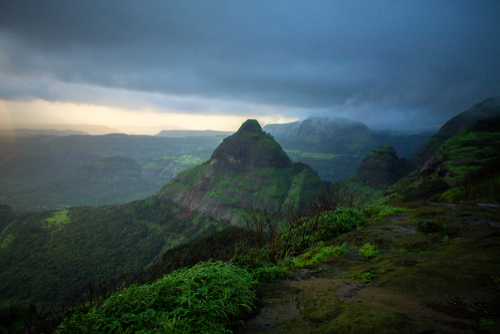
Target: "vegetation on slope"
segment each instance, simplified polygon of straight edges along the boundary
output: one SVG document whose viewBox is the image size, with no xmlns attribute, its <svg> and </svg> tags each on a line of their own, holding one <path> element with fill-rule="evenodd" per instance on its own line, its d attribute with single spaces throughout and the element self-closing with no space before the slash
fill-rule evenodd
<svg viewBox="0 0 500 334">
<path fill-rule="evenodd" d="M 363 161 L 351 179 L 352 181 L 364 184 L 371 187 L 380 189 L 394 183 L 406 174 L 408 170 L 407 162 L 404 158 L 399 159 L 391 146 L 387 145 L 382 145 L 373 150 Z"/>
<path fill-rule="evenodd" d="M 245 322 L 246 327 L 239 329 L 238 333 L 454 333 L 498 333 L 496 325 L 500 320 L 499 306 L 500 302 L 498 269 L 500 236 L 498 218 L 500 213 L 498 208 L 483 208 L 475 206 L 458 206 L 452 207 L 441 205 L 428 206 L 412 203 L 412 210 L 374 206 L 364 211 L 366 222 L 362 227 L 313 245 L 293 262 L 298 268 L 292 272 L 296 280 L 270 282 L 260 287 L 259 312 Z M 445 229 L 416 234 L 416 226 L 425 221 L 429 225 L 442 225 Z"/>
<path fill-rule="evenodd" d="M 191 333 L 195 332 L 212 333 L 225 333 L 227 328 L 250 310 L 255 298 L 255 288 L 258 282 L 246 270 L 227 263 L 219 262 L 207 262 L 198 264 L 192 267 L 173 272 L 151 284 L 139 286 L 133 285 L 114 294 L 100 306 L 92 309 L 87 313 L 77 313 L 62 323 L 57 333 L 101 332 L 112 333 Z"/>
<path fill-rule="evenodd" d="M 270 207 L 279 208 L 283 205 L 295 207 L 300 205 L 301 199 L 309 193 L 321 189 L 325 185 L 311 168 L 303 164 L 293 164 L 278 144 L 269 136 L 262 131 L 257 121 L 248 119 L 235 134 L 224 139 L 223 143 L 215 150 L 210 160 L 203 164 L 184 171 L 164 186 L 159 193 L 159 197 L 173 200 L 181 206 L 196 210 L 215 219 L 228 219 L 233 225 L 241 222 L 241 209 L 251 206 L 258 208 L 266 208 Z"/>
<path fill-rule="evenodd" d="M 0 266 L 3 270 L 0 274 L 0 289 L 1 303 L 13 298 L 17 302 L 32 302 L 36 300 L 47 302 L 55 302 L 64 294 L 68 294 L 81 284 L 93 279 L 103 277 L 112 272 L 118 275 L 135 273 L 150 262 L 164 249 L 225 225 L 209 219 L 199 214 L 181 209 L 170 201 L 161 201 L 154 196 L 147 199 L 122 205 L 104 206 L 98 208 L 86 207 L 75 207 L 65 211 L 48 211 L 18 218 L 5 227 L 0 236 Z"/>
<path fill-rule="evenodd" d="M 486 120 L 480 121 L 476 124 L 455 135 L 439 147 L 421 170 L 410 174 L 385 191 L 385 195 L 391 198 L 401 198 L 407 200 L 414 200 L 431 199 L 437 201 L 451 202 L 493 200 L 498 197 L 497 176 L 498 165 L 494 162 L 500 155 L 500 116 Z M 475 189 L 472 180 L 480 181 Z M 484 177 L 478 177 L 478 173 L 482 173 Z"/>
<path fill-rule="evenodd" d="M 327 153 L 320 153 L 307 151 L 293 150 L 288 150 L 284 150 L 293 162 L 301 162 L 311 167 L 318 175 L 321 179 L 330 182 L 335 182 L 352 176 L 362 161 L 362 157 L 355 155 L 342 155 Z"/>
<path fill-rule="evenodd" d="M 415 168 L 422 166 L 444 142 L 465 129 L 481 120 L 500 116 L 500 102 L 499 98 L 491 98 L 476 105 L 454 117 L 447 122 L 409 159 L 409 163 Z"/>
</svg>

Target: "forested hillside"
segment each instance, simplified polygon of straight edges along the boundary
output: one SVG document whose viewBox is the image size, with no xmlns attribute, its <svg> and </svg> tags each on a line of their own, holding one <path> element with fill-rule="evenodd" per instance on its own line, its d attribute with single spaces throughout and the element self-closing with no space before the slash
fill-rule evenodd
<svg viewBox="0 0 500 334">
<path fill-rule="evenodd" d="M 171 202 L 154 197 L 121 205 L 102 206 L 98 208 L 88 207 L 75 207 L 62 211 L 45 211 L 41 213 L 19 216 L 14 220 L 8 216 L 9 222 L 0 235 L 0 303 L 5 303 L 10 300 L 17 302 L 29 302 L 38 301 L 51 303 L 71 293 L 89 280 L 102 278 L 108 275 L 134 274 L 160 255 L 161 251 L 197 236 L 225 226 L 225 222 L 216 222 L 198 213 L 183 209 Z M 9 214 L 7 207 L 2 212 Z"/>
</svg>

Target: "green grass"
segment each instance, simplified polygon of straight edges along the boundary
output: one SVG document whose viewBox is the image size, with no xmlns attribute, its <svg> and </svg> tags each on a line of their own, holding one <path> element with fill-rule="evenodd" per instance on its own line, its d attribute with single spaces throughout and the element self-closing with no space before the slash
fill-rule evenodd
<svg viewBox="0 0 500 334">
<path fill-rule="evenodd" d="M 285 269 L 273 266 L 259 269 L 251 273 L 247 270 L 226 262 L 215 262 L 209 261 L 197 264 L 190 268 L 186 268 L 175 271 L 153 283 L 139 286 L 133 285 L 126 289 L 117 291 L 99 307 L 91 309 L 87 314 L 77 313 L 64 321 L 56 333 L 60 334 L 81 333 L 225 333 L 231 333 L 230 326 L 241 321 L 243 316 L 251 312 L 255 298 L 255 290 L 260 282 L 265 282 L 277 278 L 286 278 L 291 274 Z"/>
<path fill-rule="evenodd" d="M 90 310 L 88 314 L 77 313 L 64 321 L 56 333 L 91 333 L 95 332 L 112 333 L 227 333 L 229 325 L 236 322 L 245 314 L 250 312 L 255 298 L 255 288 L 259 282 L 246 270 L 224 262 L 206 262 L 195 265 L 191 268 L 176 271 L 151 284 L 139 286 L 131 286 L 124 290 L 117 292 L 99 307 Z"/>
<path fill-rule="evenodd" d="M 345 253 L 347 244 L 345 243 L 341 245 L 335 246 L 324 246 L 324 242 L 319 242 L 308 251 L 301 255 L 293 258 L 292 260 L 294 267 L 298 268 L 323 262 L 328 258 L 334 256 L 339 256 Z"/>
<path fill-rule="evenodd" d="M 371 245 L 370 243 L 366 243 L 360 248 L 359 253 L 362 255 L 366 258 L 369 259 L 374 257 L 378 255 L 379 253 L 379 252 L 376 245 Z"/>
<path fill-rule="evenodd" d="M 360 210 L 353 208 L 340 208 L 334 211 L 327 211 L 322 213 L 315 217 L 306 217 L 299 220 L 282 232 L 281 236 L 283 246 L 292 254 L 299 254 L 318 242 L 331 239 L 343 233 L 348 232 L 366 224 L 366 219 L 364 215 Z"/>
<path fill-rule="evenodd" d="M 364 283 L 369 283 L 375 276 L 374 272 L 373 271 L 369 271 L 362 274 L 361 278 L 361 282 Z"/>
<path fill-rule="evenodd" d="M 68 215 L 69 211 L 70 210 L 66 210 L 62 211 L 57 211 L 53 213 L 51 217 L 45 219 L 46 224 L 46 228 L 52 229 L 61 227 L 61 225 L 65 224 L 70 223 L 70 219 Z"/>
<path fill-rule="evenodd" d="M 396 215 L 411 211 L 411 210 L 403 208 L 395 207 L 387 205 L 375 204 L 373 204 L 364 209 L 364 212 L 367 218 L 372 218 L 370 219 L 378 220 L 383 219 L 388 216 Z"/>
</svg>

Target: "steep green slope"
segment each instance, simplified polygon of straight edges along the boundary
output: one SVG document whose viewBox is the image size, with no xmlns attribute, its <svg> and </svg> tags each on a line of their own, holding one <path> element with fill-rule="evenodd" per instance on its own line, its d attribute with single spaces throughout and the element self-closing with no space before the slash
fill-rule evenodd
<svg viewBox="0 0 500 334">
<path fill-rule="evenodd" d="M 474 124 L 480 120 L 496 117 L 500 116 L 500 98 L 491 98 L 473 106 L 469 109 L 452 118 L 441 127 L 438 132 L 431 137 L 409 160 L 410 164 L 415 168 L 422 166 L 433 154 L 435 150 L 441 146 L 444 142 L 456 134 L 462 131 L 469 126 Z"/>
<path fill-rule="evenodd" d="M 7 205 L 0 205 L 0 234 L 6 226 L 16 218 L 15 214 L 11 207 Z"/>
<path fill-rule="evenodd" d="M 400 160 L 397 156 L 396 153 L 392 147 L 388 145 L 384 145 L 376 148 L 364 159 L 351 180 L 375 188 L 380 189 L 394 183 L 406 174 L 408 170 L 408 166 L 406 160 L 402 158 Z"/>
<path fill-rule="evenodd" d="M 493 182 L 492 188 L 500 189 L 500 187 L 495 187 L 499 180 L 495 181 L 498 166 L 494 161 L 500 157 L 500 117 L 480 121 L 447 140 L 438 148 L 421 169 L 408 175 L 386 191 L 385 195 L 395 197 L 401 197 L 407 200 L 426 199 L 449 201 L 454 202 L 464 200 L 465 190 L 462 186 L 461 180 L 467 179 L 479 170 L 483 170 L 483 175 L 491 177 L 482 181 Z M 488 199 L 478 194 L 477 199 L 469 198 L 468 201 Z M 498 189 L 491 200 L 499 200 Z M 485 168 L 490 171 L 485 174 Z"/>
<path fill-rule="evenodd" d="M 75 291 L 82 284 L 89 280 L 126 273 L 135 273 L 146 265 L 164 249 L 225 225 L 207 218 L 200 214 L 181 208 L 170 201 L 160 200 L 155 196 L 146 199 L 122 205 L 103 206 L 98 208 L 86 207 L 76 207 L 61 211 L 48 211 L 18 218 L 5 227 L 0 235 L 0 304 L 12 299 L 16 302 L 32 302 L 36 300 L 48 302 L 52 302 Z"/>
<path fill-rule="evenodd" d="M 247 120 L 234 135 L 226 138 L 223 142 L 214 152 L 210 160 L 203 164 L 183 172 L 164 186 L 159 193 L 159 197 L 173 200 L 180 205 L 200 212 L 215 219 L 226 219 L 236 225 L 239 221 L 240 209 L 250 206 L 261 208 L 278 208 L 284 205 L 297 206 L 306 194 L 324 186 L 324 184 L 310 167 L 303 164 L 293 164 L 286 154 L 272 137 L 263 132 L 257 121 L 253 120 Z"/>
</svg>

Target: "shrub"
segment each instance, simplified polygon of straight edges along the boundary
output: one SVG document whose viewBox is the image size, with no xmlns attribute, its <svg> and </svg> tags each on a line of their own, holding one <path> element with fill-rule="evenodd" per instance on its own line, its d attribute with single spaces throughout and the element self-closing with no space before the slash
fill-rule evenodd
<svg viewBox="0 0 500 334">
<path fill-rule="evenodd" d="M 372 258 L 378 255 L 379 253 L 379 251 L 375 248 L 377 248 L 376 245 L 371 245 L 370 243 L 366 243 L 360 248 L 359 253 L 366 257 L 368 259 Z"/>
<path fill-rule="evenodd" d="M 253 276 L 247 270 L 228 263 L 209 261 L 195 265 L 191 268 L 178 270 L 153 283 L 140 286 L 133 285 L 126 289 L 118 291 L 99 307 L 91 309 L 88 314 L 77 313 L 62 323 L 57 333 L 188 333 L 192 332 L 219 333 L 227 332 L 227 326 L 238 321 L 245 312 L 251 311 L 251 307 L 255 297 L 254 289 L 258 283 Z"/>
<path fill-rule="evenodd" d="M 252 271 L 252 275 L 254 279 L 260 282 L 264 283 L 268 283 L 276 279 L 285 279 L 289 278 L 291 274 L 290 271 L 285 268 L 278 266 L 274 266 L 263 267 L 257 268 Z"/>
<path fill-rule="evenodd" d="M 346 248 L 347 244 L 345 243 L 341 245 L 335 246 L 323 246 L 323 242 L 321 242 L 309 251 L 293 259 L 293 263 L 295 267 L 301 267 L 309 265 L 313 265 L 324 261 L 328 258 L 334 256 L 338 256 L 343 254 L 347 251 Z"/>
<path fill-rule="evenodd" d="M 375 276 L 373 271 L 369 271 L 371 272 L 366 272 L 362 274 L 361 278 L 361 282 L 366 283 L 370 282 L 374 277 Z"/>
<path fill-rule="evenodd" d="M 298 220 L 282 232 L 282 241 L 284 248 L 291 251 L 291 253 L 299 254 L 304 250 L 310 247 L 315 243 L 325 240 L 331 239 L 343 233 L 345 233 L 357 228 L 365 223 L 365 216 L 360 210 L 353 208 L 340 208 L 334 211 L 327 211 L 312 217 L 305 217 Z"/>
<path fill-rule="evenodd" d="M 363 212 L 366 216 L 366 217 L 375 219 L 378 218 L 386 217 L 387 216 L 399 214 L 410 211 L 410 210 L 402 208 L 394 207 L 386 205 L 379 205 L 373 204 L 363 210 Z"/>
<path fill-rule="evenodd" d="M 420 232 L 425 234 L 434 233 L 447 234 L 447 229 L 440 223 L 433 221 L 421 221 L 419 220 L 415 222 L 416 229 Z"/>
</svg>

